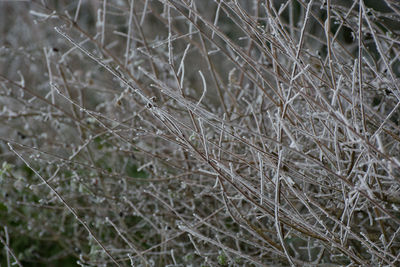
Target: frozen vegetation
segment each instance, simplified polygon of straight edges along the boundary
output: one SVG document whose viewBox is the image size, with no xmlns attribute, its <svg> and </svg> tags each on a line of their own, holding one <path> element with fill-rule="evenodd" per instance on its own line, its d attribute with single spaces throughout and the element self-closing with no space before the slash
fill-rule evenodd
<svg viewBox="0 0 400 267">
<path fill-rule="evenodd" d="M 0 266 L 381 266 L 400 266 L 400 3 L 395 0 L 124 0 L 17 0 L 0 2 L 0 220 Z"/>
</svg>

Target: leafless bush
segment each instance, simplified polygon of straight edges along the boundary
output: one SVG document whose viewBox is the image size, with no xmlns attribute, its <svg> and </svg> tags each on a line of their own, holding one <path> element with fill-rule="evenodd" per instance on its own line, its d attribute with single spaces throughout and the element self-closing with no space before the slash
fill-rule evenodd
<svg viewBox="0 0 400 267">
<path fill-rule="evenodd" d="M 0 3 L 1 47 L 0 51 L 1 151 L 2 155 L 0 218 L 2 224 L 3 264 L 66 264 L 78 262 L 80 266 L 289 266 L 399 266 L 400 254 L 400 166 L 399 85 L 400 4 L 392 0 L 372 1 L 298 0 L 294 1 L 156 0 L 79 0 L 75 1 L 4 1 Z"/>
</svg>

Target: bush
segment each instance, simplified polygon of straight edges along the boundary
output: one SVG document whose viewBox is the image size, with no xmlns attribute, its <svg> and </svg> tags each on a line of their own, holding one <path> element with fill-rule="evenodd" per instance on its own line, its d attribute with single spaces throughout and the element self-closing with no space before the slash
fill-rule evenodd
<svg viewBox="0 0 400 267">
<path fill-rule="evenodd" d="M 2 255 L 0 265 L 59 266 L 271 266 L 335 266 L 340 265 L 399 266 L 400 182 L 400 96 L 399 83 L 400 5 L 394 1 L 322 1 L 318 0 L 274 1 L 173 0 L 157 1 L 66 0 L 62 1 L 4 1 L 0 3 L 1 46 L 0 50 L 1 152 L 2 159 L 0 208 Z"/>
</svg>

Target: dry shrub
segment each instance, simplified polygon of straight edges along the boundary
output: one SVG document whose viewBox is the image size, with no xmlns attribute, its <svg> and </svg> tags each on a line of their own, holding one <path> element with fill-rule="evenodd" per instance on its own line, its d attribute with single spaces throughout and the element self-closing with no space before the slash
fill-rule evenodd
<svg viewBox="0 0 400 267">
<path fill-rule="evenodd" d="M 399 266 L 400 199 L 399 54 L 400 4 L 393 0 L 375 1 L 295 0 L 291 1 L 165 0 L 114 0 L 38 1 L 4 1 L 0 3 L 1 47 L 0 51 L 1 155 L 3 163 L 1 173 L 0 220 L 4 228 L 1 235 L 3 264 L 72 266 L 77 263 L 82 266 L 338 266 Z"/>
</svg>

